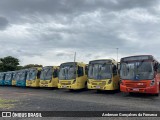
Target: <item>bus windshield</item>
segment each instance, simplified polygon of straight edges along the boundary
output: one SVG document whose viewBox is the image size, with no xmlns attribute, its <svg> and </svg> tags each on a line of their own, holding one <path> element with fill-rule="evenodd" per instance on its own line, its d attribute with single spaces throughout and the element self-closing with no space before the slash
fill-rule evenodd
<svg viewBox="0 0 160 120">
<path fill-rule="evenodd" d="M 76 78 L 76 69 L 74 65 L 68 65 L 60 67 L 59 76 L 60 81 L 61 80 L 65 80 L 74 79 Z"/>
<path fill-rule="evenodd" d="M 4 78 L 4 73 L 0 73 L 0 80 L 3 80 Z"/>
<path fill-rule="evenodd" d="M 25 80 L 26 78 L 26 73 L 27 72 L 23 71 L 19 73 L 20 77 L 19 75 L 19 80 Z"/>
<path fill-rule="evenodd" d="M 12 79 L 15 80 L 16 76 L 16 73 L 13 73 L 13 75 Z"/>
<path fill-rule="evenodd" d="M 112 68 L 111 70 L 112 66 L 111 64 L 92 64 L 90 65 L 89 66 L 88 77 L 91 79 L 99 80 L 106 79 L 110 79 L 112 76 Z"/>
<path fill-rule="evenodd" d="M 11 80 L 12 78 L 12 73 L 7 73 L 5 76 L 5 80 Z"/>
<path fill-rule="evenodd" d="M 37 75 L 37 70 L 36 69 L 32 69 L 28 72 L 27 76 L 27 80 L 35 80 Z"/>
<path fill-rule="evenodd" d="M 41 73 L 40 78 L 42 80 L 51 80 L 52 79 L 53 69 L 52 67 L 45 67 L 47 68 L 43 68 Z"/>
<path fill-rule="evenodd" d="M 121 66 L 120 75 L 122 79 L 135 80 L 142 80 L 153 79 L 154 77 L 154 71 L 152 62 L 146 62 L 142 61 L 140 62 L 127 62 L 121 63 Z"/>
<path fill-rule="evenodd" d="M 17 80 L 17 82 L 20 78 L 21 73 L 16 73 L 15 76 L 15 80 Z"/>
</svg>

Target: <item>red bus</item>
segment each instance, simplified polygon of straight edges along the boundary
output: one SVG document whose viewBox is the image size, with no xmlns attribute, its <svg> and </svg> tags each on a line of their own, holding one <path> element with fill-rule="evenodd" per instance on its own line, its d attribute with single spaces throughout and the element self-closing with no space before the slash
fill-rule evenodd
<svg viewBox="0 0 160 120">
<path fill-rule="evenodd" d="M 159 91 L 160 85 L 159 87 L 160 77 L 159 62 L 151 55 L 140 55 L 138 56 L 133 56 L 121 58 L 120 67 L 120 89 L 122 92 L 133 93 L 137 92 L 138 93 L 145 93 L 154 94 L 158 96 L 159 95 Z"/>
</svg>

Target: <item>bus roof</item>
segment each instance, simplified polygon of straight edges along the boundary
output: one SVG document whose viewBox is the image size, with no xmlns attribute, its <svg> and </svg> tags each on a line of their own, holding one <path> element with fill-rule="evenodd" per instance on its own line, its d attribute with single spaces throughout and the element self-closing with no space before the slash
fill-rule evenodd
<svg viewBox="0 0 160 120">
<path fill-rule="evenodd" d="M 116 63 L 114 64 L 118 63 L 113 59 L 98 59 L 100 60 L 95 60 L 89 61 L 89 64 L 100 63 L 109 63 L 107 64 Z"/>
<path fill-rule="evenodd" d="M 130 56 L 122 58 L 121 57 L 121 62 L 133 61 L 137 61 L 148 60 L 154 60 L 158 62 L 152 55 L 137 55 L 135 56 Z"/>
<path fill-rule="evenodd" d="M 82 62 L 65 62 L 67 63 L 62 63 L 60 66 L 60 67 L 70 65 L 75 65 L 82 66 L 86 66 L 86 64 Z"/>
</svg>

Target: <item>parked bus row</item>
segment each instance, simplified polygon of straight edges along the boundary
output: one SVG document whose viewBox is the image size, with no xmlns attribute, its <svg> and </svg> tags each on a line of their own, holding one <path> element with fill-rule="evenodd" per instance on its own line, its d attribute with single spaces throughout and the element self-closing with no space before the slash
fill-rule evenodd
<svg viewBox="0 0 160 120">
<path fill-rule="evenodd" d="M 120 88 L 120 91 L 125 92 L 131 93 L 135 92 L 142 93 L 148 93 L 152 94 L 159 95 L 159 91 L 160 87 L 159 83 L 160 81 L 160 65 L 158 61 L 151 55 L 141 55 L 137 56 L 132 56 L 121 58 L 120 64 L 113 59 L 103 59 L 90 61 L 88 65 L 80 62 L 71 62 L 63 63 L 59 66 L 52 66 L 38 67 L 27 69 L 16 71 L 0 72 L 0 85 L 7 85 L 27 87 L 53 87 L 61 89 L 67 89 L 74 90 L 86 88 L 90 89 L 101 90 L 116 90 Z"/>
</svg>

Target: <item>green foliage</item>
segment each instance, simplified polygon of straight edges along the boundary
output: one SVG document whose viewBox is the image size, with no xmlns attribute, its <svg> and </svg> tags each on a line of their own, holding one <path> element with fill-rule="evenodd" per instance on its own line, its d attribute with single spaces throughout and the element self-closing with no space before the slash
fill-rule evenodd
<svg viewBox="0 0 160 120">
<path fill-rule="evenodd" d="M 1 72 L 12 71 L 17 70 L 17 66 L 19 65 L 19 60 L 18 59 L 11 56 L 6 56 L 8 57 L 0 58 L 1 63 L 0 61 L 0 70 Z"/>
<path fill-rule="evenodd" d="M 42 65 L 34 64 L 29 64 L 27 65 L 26 65 L 22 68 L 25 69 L 36 67 L 44 67 Z"/>
<path fill-rule="evenodd" d="M 26 69 L 34 67 L 44 67 L 42 65 L 34 64 L 29 64 L 24 66 L 20 66 L 19 63 L 19 59 L 15 58 L 11 56 L 6 56 L 8 57 L 0 58 L 0 72 L 14 71 L 17 70 Z"/>
</svg>

